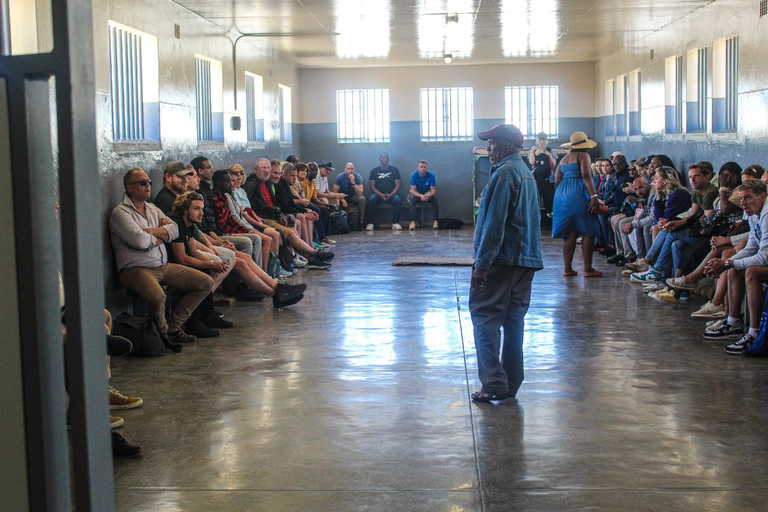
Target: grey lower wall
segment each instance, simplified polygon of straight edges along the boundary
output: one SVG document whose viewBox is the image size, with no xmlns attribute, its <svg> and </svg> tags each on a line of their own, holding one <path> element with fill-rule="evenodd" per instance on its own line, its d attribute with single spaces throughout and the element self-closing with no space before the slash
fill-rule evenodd
<svg viewBox="0 0 768 512">
<path fill-rule="evenodd" d="M 390 126 L 390 142 L 371 144 L 338 144 L 336 123 L 311 123 L 297 125 L 300 132 L 299 156 L 304 161 L 332 160 L 337 171 L 331 178 L 342 171 L 346 162 L 352 162 L 363 177 L 366 195 L 370 194 L 368 182 L 369 171 L 379 165 L 378 158 L 383 151 L 390 155 L 390 163 L 400 170 L 403 180 L 401 195 L 405 199 L 409 186 L 408 177 L 416 169 L 418 160 L 423 159 L 429 161 L 429 170 L 436 175 L 441 217 L 455 218 L 471 223 L 473 219 L 472 171 L 473 167 L 472 151 L 474 147 L 485 147 L 486 143 L 476 138 L 472 141 L 462 142 L 421 143 L 419 121 L 391 121 Z M 573 131 L 580 130 L 589 134 L 594 133 L 594 118 L 560 118 L 561 142 L 565 142 Z M 504 119 L 479 119 L 475 121 L 475 132 L 488 129 L 496 124 L 503 123 Z"/>
</svg>

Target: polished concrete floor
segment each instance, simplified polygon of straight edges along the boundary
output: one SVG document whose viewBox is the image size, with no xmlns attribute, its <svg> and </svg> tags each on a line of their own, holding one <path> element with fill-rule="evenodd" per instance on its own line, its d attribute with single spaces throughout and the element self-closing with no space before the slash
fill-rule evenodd
<svg viewBox="0 0 768 512">
<path fill-rule="evenodd" d="M 526 336 L 526 381 L 515 399 L 493 405 L 470 403 L 469 393 L 478 388 L 471 323 L 467 307 L 470 268 L 391 267 L 394 258 L 409 255 L 471 255 L 472 228 L 450 232 L 357 233 L 339 237 L 332 270 L 303 272 L 295 278 L 310 284 L 303 303 L 277 312 L 269 303 L 237 304 L 225 313 L 237 326 L 218 339 L 201 341 L 177 353 L 151 360 L 124 359 L 113 364 L 113 385 L 124 392 L 144 397 L 145 406 L 122 414 L 126 421 L 120 432 L 146 450 L 141 459 L 115 461 L 117 508 L 122 511 L 159 511 L 556 510 L 764 510 L 768 499 L 768 361 L 724 355 L 719 343 L 702 340 L 703 322 L 689 317 L 703 300 L 675 307 L 656 304 L 610 266 L 603 279 L 562 278 L 559 244 L 545 237 L 546 269 L 536 274 Z"/>
</svg>

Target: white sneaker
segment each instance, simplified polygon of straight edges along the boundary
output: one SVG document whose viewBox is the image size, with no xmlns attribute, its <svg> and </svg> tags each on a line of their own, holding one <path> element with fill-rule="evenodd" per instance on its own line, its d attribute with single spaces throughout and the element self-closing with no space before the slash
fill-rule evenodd
<svg viewBox="0 0 768 512">
<path fill-rule="evenodd" d="M 371 233 L 374 229 L 374 225 L 371 223 L 370 223 L 366 225 L 365 230 L 366 231 L 370 231 Z"/>
<path fill-rule="evenodd" d="M 416 223 L 413 221 L 411 221 L 409 225 L 409 230 L 413 231 L 416 230 Z"/>
<path fill-rule="evenodd" d="M 644 293 L 648 293 L 661 291 L 666 289 L 668 288 L 661 283 L 650 283 L 645 285 L 644 285 L 642 290 Z"/>
<path fill-rule="evenodd" d="M 296 254 L 294 258 L 294 263 L 295 267 L 299 268 L 303 268 L 307 266 L 308 262 L 308 260 L 302 256 L 298 254 Z"/>
<path fill-rule="evenodd" d="M 723 305 L 715 305 L 708 301 L 698 310 L 691 314 L 692 317 L 697 318 L 725 318 L 727 315 L 724 309 Z"/>
<path fill-rule="evenodd" d="M 392 226 L 392 230 L 393 230 L 397 231 L 402 230 L 402 226 L 398 223 L 394 223 Z"/>
<path fill-rule="evenodd" d="M 706 324 L 707 329 L 717 329 L 727 322 L 727 318 L 722 318 L 720 319 L 707 321 Z"/>
</svg>

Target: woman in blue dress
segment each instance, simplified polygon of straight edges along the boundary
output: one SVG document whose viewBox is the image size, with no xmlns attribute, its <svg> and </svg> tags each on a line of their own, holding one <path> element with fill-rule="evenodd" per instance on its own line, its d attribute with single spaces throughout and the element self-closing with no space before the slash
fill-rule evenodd
<svg viewBox="0 0 768 512">
<path fill-rule="evenodd" d="M 578 131 L 572 134 L 568 146 L 572 151 L 560 161 L 555 174 L 556 189 L 554 198 L 552 238 L 563 238 L 564 277 L 574 276 L 578 274 L 573 268 L 573 259 L 578 236 L 583 235 L 582 250 L 585 277 L 599 277 L 604 273 L 593 268 L 592 261 L 595 239 L 600 233 L 600 227 L 597 217 L 594 213 L 600 206 L 591 171 L 591 160 L 586 151 L 596 146 L 595 142 L 589 139 L 584 132 Z"/>
</svg>

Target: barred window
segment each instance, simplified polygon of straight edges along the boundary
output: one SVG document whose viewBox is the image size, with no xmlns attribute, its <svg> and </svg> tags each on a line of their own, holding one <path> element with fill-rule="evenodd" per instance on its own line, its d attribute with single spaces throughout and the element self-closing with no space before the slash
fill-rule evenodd
<svg viewBox="0 0 768 512">
<path fill-rule="evenodd" d="M 389 89 L 356 89 L 354 90 L 337 90 L 337 139 L 339 143 L 357 143 L 390 142 Z"/>
<path fill-rule="evenodd" d="M 202 56 L 196 55 L 196 118 L 198 141 L 224 141 L 223 120 L 222 66 L 221 62 Z"/>
<path fill-rule="evenodd" d="M 665 64 L 665 131 L 668 133 L 682 133 L 683 129 L 683 110 L 682 106 L 683 100 L 683 61 L 682 56 L 674 56 L 666 59 Z"/>
<path fill-rule="evenodd" d="M 505 90 L 506 122 L 513 124 L 519 128 L 527 138 L 533 138 L 540 132 L 546 133 L 548 138 L 554 139 L 558 138 L 558 86 L 507 86 Z"/>
<path fill-rule="evenodd" d="M 695 132 L 705 132 L 707 129 L 707 117 L 708 113 L 707 108 L 707 85 L 708 79 L 707 66 L 708 52 L 707 47 L 690 50 L 687 55 L 686 110 L 686 131 L 690 133 Z"/>
<path fill-rule="evenodd" d="M 159 99 L 157 38 L 150 35 L 110 21 L 109 26 L 110 84 L 112 107 L 112 119 L 113 137 L 115 141 L 137 141 L 150 140 L 159 141 Z"/>
<path fill-rule="evenodd" d="M 712 132 L 735 132 L 738 128 L 738 50 L 739 40 L 737 36 L 716 41 L 713 46 L 713 97 L 712 101 L 713 117 Z"/>
<path fill-rule="evenodd" d="M 247 140 L 250 142 L 264 142 L 264 117 L 263 94 L 263 77 L 246 71 L 245 76 L 246 108 L 246 122 Z"/>
<path fill-rule="evenodd" d="M 617 136 L 626 136 L 628 132 L 628 115 L 629 93 L 629 81 L 627 75 L 622 75 L 616 78 L 616 91 L 615 124 L 615 132 Z"/>
<path fill-rule="evenodd" d="M 420 88 L 421 131 L 421 141 L 426 142 L 453 141 L 472 141 L 474 136 L 473 121 L 473 90 L 470 86 L 460 88 Z"/>
<path fill-rule="evenodd" d="M 279 137 L 280 142 L 292 142 L 292 104 L 291 87 L 279 84 L 278 108 L 279 126 L 280 126 Z"/>
<path fill-rule="evenodd" d="M 629 106 L 629 136 L 641 135 L 641 70 L 637 69 L 629 73 Z"/>
<path fill-rule="evenodd" d="M 605 114 L 604 118 L 605 126 L 604 134 L 607 136 L 611 136 L 615 135 L 615 111 L 616 89 L 615 79 L 610 79 L 605 82 L 604 95 L 605 93 Z"/>
</svg>

